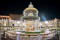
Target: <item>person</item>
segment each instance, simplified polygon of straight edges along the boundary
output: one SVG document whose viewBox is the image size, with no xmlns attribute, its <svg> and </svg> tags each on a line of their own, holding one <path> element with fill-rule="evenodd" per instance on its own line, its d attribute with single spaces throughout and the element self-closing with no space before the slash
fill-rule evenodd
<svg viewBox="0 0 60 40">
<path fill-rule="evenodd" d="M 2 35 L 1 33 L 1 39 L 4 40 L 5 38 L 5 32 L 4 30 Z"/>
<path fill-rule="evenodd" d="M 51 33 L 52 32 L 48 29 L 46 29 L 45 32 L 47 34 Z"/>
<path fill-rule="evenodd" d="M 11 25 L 14 26 L 14 24 Z"/>
</svg>

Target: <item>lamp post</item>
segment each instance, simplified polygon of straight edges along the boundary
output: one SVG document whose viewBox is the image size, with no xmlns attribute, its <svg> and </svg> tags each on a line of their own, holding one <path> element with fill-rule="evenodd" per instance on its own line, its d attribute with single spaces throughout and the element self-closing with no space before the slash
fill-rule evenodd
<svg viewBox="0 0 60 40">
<path fill-rule="evenodd" d="M 20 37 L 21 32 L 16 32 L 17 35 L 16 40 L 21 40 Z"/>
</svg>

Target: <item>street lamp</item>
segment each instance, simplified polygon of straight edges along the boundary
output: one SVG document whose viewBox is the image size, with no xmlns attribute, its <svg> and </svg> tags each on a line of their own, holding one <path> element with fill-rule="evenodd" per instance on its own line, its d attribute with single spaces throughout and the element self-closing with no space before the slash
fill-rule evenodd
<svg viewBox="0 0 60 40">
<path fill-rule="evenodd" d="M 45 24 L 48 24 L 48 21 L 45 21 Z"/>
<path fill-rule="evenodd" d="M 17 35 L 16 40 L 21 40 L 20 37 L 21 32 L 16 32 Z"/>
</svg>

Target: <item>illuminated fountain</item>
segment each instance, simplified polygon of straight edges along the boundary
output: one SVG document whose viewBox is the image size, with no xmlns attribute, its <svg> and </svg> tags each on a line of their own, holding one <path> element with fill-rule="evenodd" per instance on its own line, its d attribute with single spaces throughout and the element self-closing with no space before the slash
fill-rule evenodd
<svg viewBox="0 0 60 40">
<path fill-rule="evenodd" d="M 40 19 L 40 17 L 38 15 L 38 10 L 35 8 L 34 7 L 31 2 L 28 7 L 29 8 L 27 8 L 23 11 L 23 15 L 24 15 L 22 18 L 25 28 L 23 29 L 27 32 L 33 32 L 38 31 L 38 26 Z"/>
<path fill-rule="evenodd" d="M 38 10 L 36 8 L 34 8 L 34 6 L 32 5 L 32 3 L 29 4 L 28 8 L 27 8 L 23 11 L 23 14 L 24 16 L 21 17 L 21 20 L 22 21 L 20 25 L 22 25 L 22 26 L 19 26 L 22 27 L 22 28 L 21 28 L 22 30 L 19 30 L 20 28 L 18 28 L 18 30 L 15 31 L 9 31 L 5 33 L 8 34 L 12 38 L 12 37 L 15 38 L 16 40 L 41 40 L 44 39 L 44 36 L 45 38 L 50 38 L 54 36 L 53 34 L 55 34 L 54 31 L 52 32 L 49 29 L 44 30 L 43 31 L 39 29 L 39 25 L 43 25 L 40 23 L 40 17 L 38 16 Z M 24 27 L 22 27 L 23 25 Z M 23 31 L 25 31 L 23 32 Z M 19 22 L 18 23 L 19 23 Z M 23 29 L 22 29 L 23 28 Z M 16 37 L 16 38 L 15 37 Z"/>
</svg>

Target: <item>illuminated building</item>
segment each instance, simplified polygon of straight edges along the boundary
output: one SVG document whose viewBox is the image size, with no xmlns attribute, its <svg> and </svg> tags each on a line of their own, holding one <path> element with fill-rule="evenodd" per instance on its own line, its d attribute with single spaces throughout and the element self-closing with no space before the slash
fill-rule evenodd
<svg viewBox="0 0 60 40">
<path fill-rule="evenodd" d="M 9 16 L 0 16 L 0 26 L 8 26 L 9 24 L 9 20 L 11 20 L 11 17 Z"/>
</svg>

